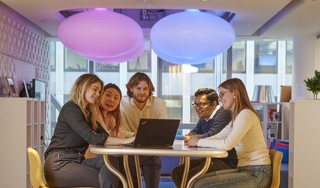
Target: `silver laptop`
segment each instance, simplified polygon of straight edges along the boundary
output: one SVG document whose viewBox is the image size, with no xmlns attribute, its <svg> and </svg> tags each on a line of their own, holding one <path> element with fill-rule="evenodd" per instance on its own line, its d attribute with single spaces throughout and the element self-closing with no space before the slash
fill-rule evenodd
<svg viewBox="0 0 320 188">
<path fill-rule="evenodd" d="M 159 119 L 141 118 L 138 127 L 135 140 L 133 144 L 124 144 L 125 146 L 142 147 L 170 147 L 172 146 L 179 126 L 180 120 L 181 119 Z"/>
</svg>

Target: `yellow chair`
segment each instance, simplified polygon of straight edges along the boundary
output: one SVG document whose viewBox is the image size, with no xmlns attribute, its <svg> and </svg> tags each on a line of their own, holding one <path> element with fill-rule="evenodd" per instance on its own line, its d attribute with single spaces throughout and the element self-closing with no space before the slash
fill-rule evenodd
<svg viewBox="0 0 320 188">
<path fill-rule="evenodd" d="M 43 177 L 42 163 L 41 162 L 40 157 L 37 151 L 34 149 L 30 147 L 28 147 L 27 150 L 29 160 L 30 172 L 30 180 L 33 187 L 34 188 L 49 188 L 46 183 Z M 90 188 L 91 187 L 87 187 L 85 188 Z M 80 188 L 79 186 L 78 188 Z M 86 187 L 82 187 L 84 188 Z"/>
<path fill-rule="evenodd" d="M 272 181 L 270 187 L 271 188 L 279 188 L 280 184 L 280 171 L 281 163 L 283 155 L 283 153 L 275 150 L 269 150 L 269 153 L 273 170 Z"/>
<path fill-rule="evenodd" d="M 27 150 L 28 152 L 29 163 L 30 169 L 30 180 L 33 187 L 34 188 L 48 188 L 45 181 L 44 182 L 42 166 L 39 154 L 38 153 L 36 150 L 30 147 L 29 146 Z"/>
</svg>

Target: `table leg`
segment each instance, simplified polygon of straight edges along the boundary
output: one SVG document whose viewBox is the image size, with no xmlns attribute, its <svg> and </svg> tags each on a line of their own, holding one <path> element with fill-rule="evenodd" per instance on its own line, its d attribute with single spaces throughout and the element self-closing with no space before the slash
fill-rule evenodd
<svg viewBox="0 0 320 188">
<path fill-rule="evenodd" d="M 180 157 L 179 164 L 180 165 L 182 165 L 184 162 L 184 157 Z"/>
<path fill-rule="evenodd" d="M 123 185 L 123 188 L 128 188 L 128 185 L 126 180 L 124 176 L 116 169 L 112 166 L 108 158 L 108 155 L 104 154 L 103 156 L 106 167 L 114 174 L 120 179 Z"/>
<path fill-rule="evenodd" d="M 181 183 L 181 187 L 180 185 L 181 188 L 185 188 L 186 186 L 187 179 L 190 165 L 190 157 L 185 157 L 185 164 L 184 171 Z"/>
<path fill-rule="evenodd" d="M 189 181 L 187 185 L 187 188 L 193 187 L 192 186 L 196 180 L 206 173 L 210 165 L 211 159 L 210 157 L 207 157 L 203 169 L 193 176 Z"/>
<path fill-rule="evenodd" d="M 123 163 L 126 174 L 128 184 L 129 188 L 132 188 L 133 186 L 132 179 L 129 167 L 128 156 L 129 155 L 123 155 Z"/>
<path fill-rule="evenodd" d="M 141 175 L 140 166 L 139 157 L 138 155 L 134 155 L 135 160 L 136 172 L 137 176 L 138 186 L 140 188 L 142 188 L 142 184 Z"/>
</svg>

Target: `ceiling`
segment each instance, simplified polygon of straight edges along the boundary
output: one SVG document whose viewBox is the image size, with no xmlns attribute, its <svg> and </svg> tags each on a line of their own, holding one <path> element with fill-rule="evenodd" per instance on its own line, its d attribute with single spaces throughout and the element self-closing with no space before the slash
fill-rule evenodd
<svg viewBox="0 0 320 188">
<path fill-rule="evenodd" d="M 229 0 L 209 0 L 205 2 L 200 0 L 89 0 L 34 0 L 3 0 L 1 1 L 10 7 L 41 28 L 45 31 L 48 37 L 57 37 L 57 29 L 59 25 L 65 18 L 59 11 L 73 9 L 81 11 L 87 10 L 91 8 L 108 8 L 125 12 L 129 9 L 134 9 L 138 10 L 145 9 L 166 9 L 173 13 L 177 10 L 185 9 L 218 10 L 234 13 L 236 15 L 231 22 L 235 30 L 237 37 L 252 38 L 256 37 L 271 38 L 287 38 L 299 35 L 312 35 L 320 33 L 320 0 Z M 147 25 L 141 27 L 150 27 Z M 153 20 L 154 23 L 158 20 Z"/>
</svg>

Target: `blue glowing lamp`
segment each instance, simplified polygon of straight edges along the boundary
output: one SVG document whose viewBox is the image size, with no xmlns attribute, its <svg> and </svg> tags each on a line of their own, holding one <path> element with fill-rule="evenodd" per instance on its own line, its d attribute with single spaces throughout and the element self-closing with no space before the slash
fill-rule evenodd
<svg viewBox="0 0 320 188">
<path fill-rule="evenodd" d="M 235 39 L 235 33 L 233 27 L 226 21 L 218 16 L 193 9 L 188 9 L 186 11 L 170 15 L 160 20 L 152 27 L 150 35 L 152 46 L 156 54 L 161 58 L 172 63 L 179 64 L 197 64 L 204 63 L 215 58 L 216 56 L 225 51 L 232 45 Z"/>
<path fill-rule="evenodd" d="M 205 63 L 213 59 L 212 57 L 206 58 L 201 58 L 183 57 L 175 57 L 158 49 L 157 47 L 153 46 L 152 47 L 153 51 L 162 59 L 168 62 L 175 64 L 200 64 Z"/>
</svg>

